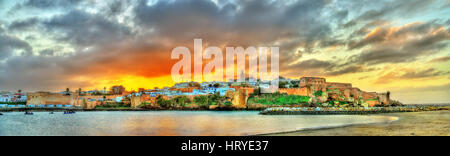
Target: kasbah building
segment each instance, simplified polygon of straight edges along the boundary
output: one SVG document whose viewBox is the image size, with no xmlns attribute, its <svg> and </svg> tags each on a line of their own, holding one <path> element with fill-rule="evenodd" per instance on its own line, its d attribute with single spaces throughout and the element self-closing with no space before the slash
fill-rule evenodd
<svg viewBox="0 0 450 156">
<path fill-rule="evenodd" d="M 280 88 L 277 92 L 293 95 L 306 96 L 311 97 L 310 103 L 324 103 L 328 101 L 347 101 L 366 107 L 371 107 L 379 105 L 389 105 L 390 97 L 390 92 L 384 93 L 366 92 L 354 87 L 349 83 L 326 82 L 326 78 L 314 77 L 302 77 L 300 79 L 298 88 Z M 99 105 L 111 102 L 115 102 L 114 99 L 127 96 L 130 98 L 124 98 L 122 102 L 130 104 L 132 108 L 136 108 L 143 103 L 148 103 L 157 108 L 156 97 L 145 94 L 136 95 L 125 91 L 117 93 L 114 93 L 115 88 L 113 86 L 112 90 L 113 94 L 107 95 L 106 96 L 102 95 L 80 94 L 76 92 L 70 94 L 66 94 L 43 92 L 27 93 L 27 106 L 33 105 L 34 106 L 42 105 L 46 106 L 51 105 L 69 105 L 77 107 L 81 107 L 87 109 L 92 109 Z M 232 106 L 236 108 L 246 108 L 249 95 L 254 92 L 254 88 L 246 87 L 232 86 L 235 91 L 228 91 L 225 96 L 229 97 L 230 102 L 232 102 Z M 190 87 L 188 88 L 171 88 L 172 91 L 191 92 L 196 89 L 200 89 L 200 87 Z M 168 99 L 173 98 L 173 96 L 160 95 L 160 98 Z M 192 100 L 198 95 L 188 95 L 187 97 Z"/>
<path fill-rule="evenodd" d="M 122 95 L 81 95 L 77 93 L 65 94 L 46 92 L 38 92 L 34 93 L 27 93 L 27 106 L 44 106 L 48 107 L 50 105 L 55 106 L 59 105 L 63 105 L 64 107 L 67 105 L 89 109 L 94 109 L 97 105 L 101 105 L 107 103 L 111 103 L 116 102 L 112 99 L 116 99 L 118 97 L 122 97 Z M 107 100 L 102 100 L 105 99 Z"/>
<path fill-rule="evenodd" d="M 312 77 L 301 77 L 299 84 L 299 88 L 280 88 L 278 91 L 281 93 L 285 93 L 291 95 L 296 95 L 307 96 L 311 97 L 312 103 L 324 103 L 328 101 L 346 101 L 361 105 L 367 107 L 372 107 L 378 105 L 390 105 L 390 92 L 382 93 L 371 92 L 367 92 L 363 91 L 358 88 L 352 87 L 352 83 L 346 83 L 326 82 L 326 78 Z"/>
</svg>

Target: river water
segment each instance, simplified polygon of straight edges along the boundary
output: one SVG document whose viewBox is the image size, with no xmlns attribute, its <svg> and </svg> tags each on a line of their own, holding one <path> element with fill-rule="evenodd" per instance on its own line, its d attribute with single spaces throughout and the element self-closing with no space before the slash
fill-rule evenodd
<svg viewBox="0 0 450 156">
<path fill-rule="evenodd" d="M 35 112 L 34 115 L 26 115 L 22 112 L 3 113 L 4 115 L 0 116 L 0 136 L 18 135 L 35 136 L 108 136 L 114 135 L 151 136 L 229 136 L 252 135 L 292 131 L 313 128 L 336 127 L 357 124 L 387 122 L 396 121 L 398 117 L 380 116 L 342 115 L 280 115 L 272 116 L 260 115 L 255 111 L 226 112 L 206 111 L 156 111 L 152 112 L 78 112 L 75 114 L 65 115 L 61 112 L 56 112 L 52 115 L 47 112 Z"/>
</svg>

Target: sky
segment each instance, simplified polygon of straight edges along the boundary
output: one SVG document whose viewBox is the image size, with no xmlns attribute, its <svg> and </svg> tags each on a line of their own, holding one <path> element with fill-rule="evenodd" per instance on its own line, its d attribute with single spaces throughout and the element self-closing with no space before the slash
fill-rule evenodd
<svg viewBox="0 0 450 156">
<path fill-rule="evenodd" d="M 170 74 L 172 66 L 178 61 L 170 59 L 172 49 L 179 46 L 193 47 L 194 38 L 202 38 L 204 46 L 217 46 L 222 48 L 228 46 L 278 46 L 280 50 L 280 75 L 288 78 L 297 79 L 303 76 L 313 76 L 326 77 L 327 81 L 352 83 L 356 87 L 366 91 L 391 92 L 392 98 L 405 103 L 450 103 L 450 1 L 444 0 L 294 0 L 121 0 L 0 0 L 0 90 L 13 91 L 20 89 L 27 91 L 60 91 L 66 88 L 100 89 L 114 85 L 123 85 L 129 90 L 169 86 L 173 85 Z"/>
</svg>

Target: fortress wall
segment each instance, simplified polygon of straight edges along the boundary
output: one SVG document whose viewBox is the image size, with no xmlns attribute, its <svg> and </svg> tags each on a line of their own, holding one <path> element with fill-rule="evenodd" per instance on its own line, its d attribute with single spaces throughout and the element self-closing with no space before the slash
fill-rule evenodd
<svg viewBox="0 0 450 156">
<path fill-rule="evenodd" d="M 240 89 L 234 93 L 234 98 L 233 96 L 232 103 L 233 107 L 238 108 L 246 108 L 247 106 L 247 101 L 249 93 L 248 92 L 246 89 Z"/>
<path fill-rule="evenodd" d="M 99 95 L 91 96 L 93 95 L 83 96 L 79 96 L 78 94 L 66 95 L 57 93 L 43 92 L 38 92 L 36 93 L 27 93 L 27 105 L 66 105 L 81 106 L 85 106 L 88 101 L 89 103 L 89 99 L 96 99 L 96 100 L 105 98 L 106 96 L 106 99 L 116 99 L 114 98 L 119 97 L 122 95 L 109 95 L 105 96 Z"/>
<path fill-rule="evenodd" d="M 375 92 L 363 92 L 362 95 L 363 100 L 376 99 L 378 98 L 378 94 Z"/>
<path fill-rule="evenodd" d="M 388 93 L 379 93 L 378 96 L 380 100 L 381 103 L 385 105 L 390 105 L 390 92 L 386 92 Z"/>
<path fill-rule="evenodd" d="M 27 96 L 27 105 L 69 105 L 78 104 L 75 101 L 76 98 L 70 95 L 66 95 L 54 93 L 44 92 L 40 92 L 36 93 L 28 93 Z"/>
<path fill-rule="evenodd" d="M 308 85 L 315 84 L 324 84 L 326 83 L 326 79 L 325 78 L 311 77 L 302 77 L 301 79 L 300 77 L 300 81 L 299 83 L 300 87 L 304 87 Z"/>
<path fill-rule="evenodd" d="M 351 90 L 351 94 L 352 94 L 354 99 L 357 100 L 361 97 L 362 97 L 363 92 L 358 88 L 352 88 Z"/>
<path fill-rule="evenodd" d="M 279 91 L 281 93 L 285 93 L 289 95 L 295 95 L 304 96 L 308 96 L 312 94 L 309 88 L 307 87 L 304 87 L 300 88 L 280 88 Z"/>
<path fill-rule="evenodd" d="M 46 98 L 46 103 L 44 104 L 49 105 L 70 105 L 72 102 L 72 97 L 70 95 L 56 94 L 48 94 Z"/>
<path fill-rule="evenodd" d="M 248 88 L 240 88 L 241 90 L 245 90 L 245 91 L 247 95 L 247 96 L 251 96 L 249 95 L 255 92 L 253 91 L 256 89 L 252 88 L 246 87 Z"/>
<path fill-rule="evenodd" d="M 143 101 L 141 101 L 141 97 L 139 96 L 132 96 L 131 99 L 131 105 L 129 105 L 133 108 L 137 108 L 140 104 L 141 105 Z"/>
<path fill-rule="evenodd" d="M 339 83 L 333 82 L 330 82 L 326 83 L 328 87 L 333 88 L 353 88 L 351 83 Z"/>
<path fill-rule="evenodd" d="M 46 102 L 46 98 L 45 96 L 49 93 L 27 93 L 27 105 L 36 105 L 45 104 Z"/>
</svg>

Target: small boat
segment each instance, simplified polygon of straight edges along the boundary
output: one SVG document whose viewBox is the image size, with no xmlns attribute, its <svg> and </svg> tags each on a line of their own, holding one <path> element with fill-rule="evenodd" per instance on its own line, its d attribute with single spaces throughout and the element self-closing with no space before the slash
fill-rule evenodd
<svg viewBox="0 0 450 156">
<path fill-rule="evenodd" d="M 25 115 L 34 115 L 34 113 L 30 112 L 25 112 Z"/>
<path fill-rule="evenodd" d="M 54 112 L 50 112 L 49 114 L 54 114 Z"/>
<path fill-rule="evenodd" d="M 64 111 L 64 114 L 75 114 L 77 112 L 73 111 Z"/>
<path fill-rule="evenodd" d="M 1 112 L 0 115 L 3 115 Z"/>
</svg>

